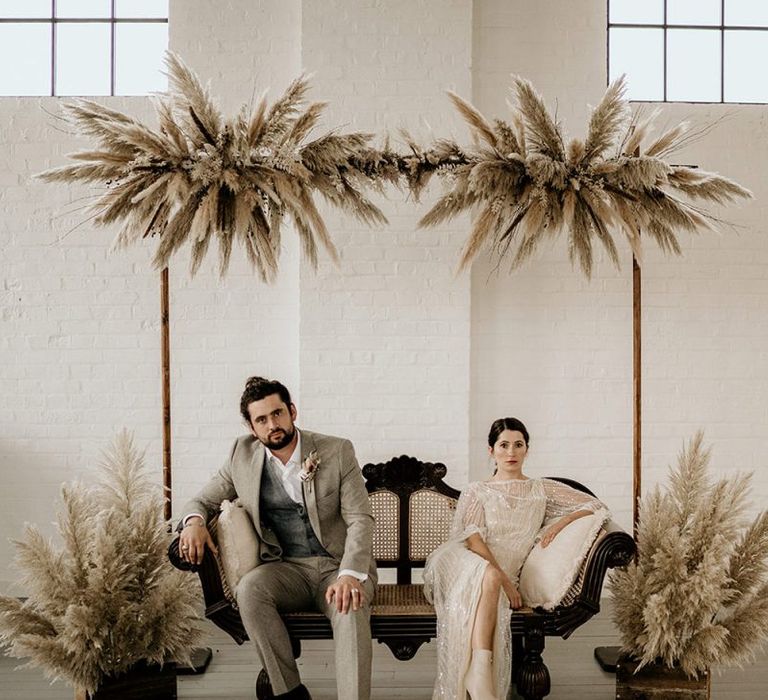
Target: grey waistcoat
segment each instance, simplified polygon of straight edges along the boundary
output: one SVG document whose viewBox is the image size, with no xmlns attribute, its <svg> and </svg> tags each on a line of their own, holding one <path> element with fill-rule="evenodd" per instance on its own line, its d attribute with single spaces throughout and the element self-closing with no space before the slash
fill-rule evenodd
<svg viewBox="0 0 768 700">
<path fill-rule="evenodd" d="M 282 557 L 298 557 L 331 556 L 320 543 L 312 528 L 304 505 L 296 502 L 287 494 L 279 477 L 272 472 L 274 468 L 267 460 L 262 471 L 259 508 L 262 522 L 273 531 L 282 549 Z"/>
</svg>

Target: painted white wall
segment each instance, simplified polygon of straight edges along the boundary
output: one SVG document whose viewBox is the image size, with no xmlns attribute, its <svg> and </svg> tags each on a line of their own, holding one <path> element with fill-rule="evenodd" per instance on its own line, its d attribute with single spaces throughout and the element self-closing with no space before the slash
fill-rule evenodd
<svg viewBox="0 0 768 700">
<path fill-rule="evenodd" d="M 274 287 L 261 284 L 237 254 L 227 278 L 219 280 L 214 258 L 191 280 L 184 254 L 171 267 L 174 503 L 180 505 L 220 463 L 232 438 L 241 432 L 237 404 L 244 378 L 255 372 L 284 379 L 298 399 L 301 425 L 353 438 L 362 463 L 406 452 L 449 465 L 449 481 L 458 488 L 487 472 L 484 438 L 493 418 L 512 414 L 526 421 L 533 437 L 530 473 L 571 475 L 591 485 L 629 527 L 631 482 L 631 289 L 629 248 L 622 244 L 623 270 L 615 271 L 601 255 L 591 282 L 570 266 L 562 240 L 513 274 L 481 259 L 470 274 L 453 274 L 469 222 L 421 232 L 415 224 L 439 191 L 436 187 L 419 205 L 395 190 L 377 198 L 391 223 L 371 231 L 346 216 L 324 210 L 341 258 L 338 268 L 323 256 L 317 273 L 310 269 L 287 230 L 280 277 Z M 159 278 L 150 267 L 153 244 L 110 254 L 111 232 L 90 227 L 81 208 L 94 191 L 35 183 L 31 174 L 65 162 L 64 154 L 85 146 L 57 122 L 58 99 L 0 97 L 0 562 L 0 589 L 12 579 L 10 543 L 28 520 L 51 532 L 53 505 L 62 481 L 89 474 L 116 428 L 133 428 L 160 483 L 160 423 Z M 302 69 L 314 73 L 312 98 L 330 100 L 326 124 L 382 133 L 406 126 L 426 141 L 433 135 L 467 136 L 443 92 L 450 88 L 471 99 L 489 116 L 505 115 L 510 72 L 530 77 L 573 136 L 580 136 L 605 84 L 605 2 L 478 0 L 182 1 L 171 1 L 171 46 L 208 81 L 228 112 L 268 87 L 274 99 Z M 659 481 L 684 440 L 702 426 L 713 446 L 717 470 L 755 469 L 755 502 L 768 497 L 764 428 L 768 423 L 768 267 L 768 243 L 763 235 L 767 131 L 764 106 L 665 105 L 662 123 L 690 117 L 699 125 L 726 118 L 679 159 L 730 175 L 755 191 L 755 201 L 725 213 L 738 229 L 682 239 L 684 258 L 667 259 L 649 245 L 644 262 L 644 457 L 646 486 Z M 115 107 L 152 121 L 152 109 L 146 98 L 101 98 Z"/>
</svg>

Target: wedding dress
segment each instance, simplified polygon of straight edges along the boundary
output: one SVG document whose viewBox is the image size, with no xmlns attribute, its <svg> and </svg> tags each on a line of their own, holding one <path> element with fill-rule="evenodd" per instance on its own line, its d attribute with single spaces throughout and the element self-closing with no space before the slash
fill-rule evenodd
<svg viewBox="0 0 768 700">
<path fill-rule="evenodd" d="M 432 552 L 427 561 L 424 576 L 426 597 L 434 604 L 437 616 L 437 646 L 438 666 L 433 700 L 466 700 L 465 678 L 471 655 L 471 634 L 485 568 L 487 561 L 467 548 L 464 541 L 473 534 L 479 534 L 492 552 L 498 564 L 516 584 L 523 564 L 543 525 L 553 519 L 584 508 L 594 512 L 604 507 L 599 500 L 556 481 L 547 479 L 520 479 L 516 480 L 472 482 L 459 497 L 450 539 Z M 499 599 L 493 651 L 496 692 L 499 698 L 507 698 L 511 676 L 511 645 L 509 600 L 502 590 Z"/>
</svg>

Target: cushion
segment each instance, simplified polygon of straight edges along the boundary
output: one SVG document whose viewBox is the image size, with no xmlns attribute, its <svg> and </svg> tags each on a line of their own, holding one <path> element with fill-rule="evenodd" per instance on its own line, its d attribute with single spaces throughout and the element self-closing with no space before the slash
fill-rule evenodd
<svg viewBox="0 0 768 700">
<path fill-rule="evenodd" d="M 609 514 L 606 509 L 601 509 L 593 514 L 579 518 L 565 527 L 545 549 L 538 542 L 530 552 L 522 568 L 519 583 L 519 588 L 525 607 L 541 607 L 550 611 L 560 603 L 577 577 L 585 559 Z M 542 531 L 546 530 L 557 521 L 552 521 Z"/>
<path fill-rule="evenodd" d="M 250 517 L 246 510 L 237 499 L 233 503 L 225 499 L 222 503 L 217 525 L 217 542 L 221 563 L 230 589 L 234 591 L 241 577 L 259 564 L 260 541 Z"/>
</svg>

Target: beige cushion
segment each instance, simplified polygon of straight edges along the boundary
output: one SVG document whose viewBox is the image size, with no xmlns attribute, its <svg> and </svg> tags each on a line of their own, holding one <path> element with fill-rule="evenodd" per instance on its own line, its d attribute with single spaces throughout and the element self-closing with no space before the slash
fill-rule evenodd
<svg viewBox="0 0 768 700">
<path fill-rule="evenodd" d="M 234 591 L 241 577 L 259 564 L 260 541 L 250 517 L 244 507 L 236 500 L 232 502 L 224 500 L 221 505 L 221 512 L 218 519 L 217 530 L 217 542 L 222 566 L 230 589 Z"/>
<path fill-rule="evenodd" d="M 602 509 L 593 514 L 578 519 L 565 527 L 545 549 L 538 542 L 530 552 L 522 568 L 519 583 L 519 588 L 525 607 L 540 607 L 550 610 L 557 606 L 566 594 L 578 575 L 583 562 L 609 514 L 607 510 Z M 556 521 L 547 524 L 546 530 Z"/>
</svg>

